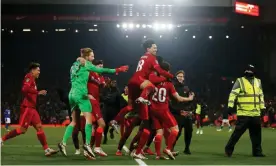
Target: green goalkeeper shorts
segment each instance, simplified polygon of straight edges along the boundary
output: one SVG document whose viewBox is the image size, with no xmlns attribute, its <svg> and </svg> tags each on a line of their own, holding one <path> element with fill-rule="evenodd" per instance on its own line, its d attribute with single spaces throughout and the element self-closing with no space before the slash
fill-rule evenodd
<svg viewBox="0 0 276 166">
<path fill-rule="evenodd" d="M 89 99 L 81 95 L 73 94 L 74 93 L 69 93 L 69 103 L 72 111 L 73 111 L 78 108 L 79 108 L 81 112 L 92 112 L 92 106 Z"/>
</svg>

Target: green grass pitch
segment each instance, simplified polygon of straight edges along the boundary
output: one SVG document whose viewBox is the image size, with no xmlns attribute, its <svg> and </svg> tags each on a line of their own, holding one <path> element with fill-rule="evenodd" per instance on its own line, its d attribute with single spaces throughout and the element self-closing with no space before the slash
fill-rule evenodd
<svg viewBox="0 0 276 166">
<path fill-rule="evenodd" d="M 167 160 L 168 161 L 160 160 L 155 160 L 155 156 L 149 156 L 149 159 L 144 161 L 147 165 L 199 165 L 203 164 L 214 165 L 240 165 L 244 164 L 249 165 L 276 165 L 276 130 L 270 129 L 263 129 L 263 150 L 267 157 L 263 158 L 255 158 L 251 156 L 251 143 L 247 131 L 238 143 L 232 158 L 224 157 L 224 147 L 230 136 L 226 128 L 222 131 L 218 132 L 212 127 L 204 127 L 204 135 L 196 135 L 194 130 L 192 140 L 191 149 L 192 155 L 188 156 L 182 153 L 184 145 L 183 140 L 183 135 L 179 140 L 175 149 L 181 152 L 175 161 Z M 71 139 L 68 143 L 67 149 L 68 157 L 66 158 L 59 153 L 57 155 L 50 157 L 45 157 L 42 148 L 37 140 L 35 130 L 31 128 L 27 133 L 11 140 L 7 141 L 1 149 L 1 163 L 4 165 L 69 165 L 127 165 L 138 165 L 138 163 L 129 156 L 123 156 L 119 157 L 115 156 L 119 135 L 116 135 L 114 140 L 109 139 L 108 144 L 102 146 L 104 151 L 110 156 L 107 157 L 97 157 L 97 160 L 93 161 L 85 160 L 82 155 L 78 156 L 74 156 L 74 150 Z M 45 132 L 47 137 L 48 143 L 52 148 L 57 148 L 57 143 L 61 140 L 65 128 L 50 128 L 45 128 Z M 6 132 L 2 129 L 2 135 Z M 154 150 L 154 146 L 152 143 L 152 150 Z M 130 145 L 128 141 L 127 146 Z"/>
</svg>

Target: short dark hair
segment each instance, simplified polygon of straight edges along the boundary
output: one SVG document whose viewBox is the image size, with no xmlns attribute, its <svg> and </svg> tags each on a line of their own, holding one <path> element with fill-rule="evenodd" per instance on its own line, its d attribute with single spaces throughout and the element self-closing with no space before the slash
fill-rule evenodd
<svg viewBox="0 0 276 166">
<path fill-rule="evenodd" d="M 185 74 L 184 70 L 180 70 L 176 72 L 175 76 L 179 75 L 180 74 L 186 75 Z"/>
<path fill-rule="evenodd" d="M 171 66 L 167 61 L 166 63 L 165 61 L 161 63 L 160 66 L 163 70 L 168 71 L 170 71 Z"/>
<path fill-rule="evenodd" d="M 103 60 L 96 60 L 96 59 L 92 61 L 93 66 L 94 65 L 98 65 L 103 64 Z"/>
<path fill-rule="evenodd" d="M 28 69 L 29 73 L 30 71 L 39 67 L 40 67 L 40 64 L 35 62 L 31 62 L 29 65 Z"/>
<path fill-rule="evenodd" d="M 155 44 L 154 40 L 150 39 L 148 39 L 142 44 L 144 45 L 142 45 L 144 50 L 147 50 L 147 48 L 151 48 L 153 44 Z"/>
</svg>

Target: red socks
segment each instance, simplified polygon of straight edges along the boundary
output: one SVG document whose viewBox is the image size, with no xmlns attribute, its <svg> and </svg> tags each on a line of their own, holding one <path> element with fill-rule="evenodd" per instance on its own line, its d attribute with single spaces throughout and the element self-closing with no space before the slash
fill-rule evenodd
<svg viewBox="0 0 276 166">
<path fill-rule="evenodd" d="M 23 133 L 19 130 L 21 129 L 15 129 L 9 132 L 5 135 L 2 137 L 2 141 L 6 141 L 7 140 L 15 137 Z"/>
<path fill-rule="evenodd" d="M 155 86 L 151 84 L 147 86 L 146 86 L 143 90 L 140 96 L 141 97 L 145 99 L 147 99 L 150 93 L 151 95 L 152 91 L 153 93 L 154 91 Z"/>
<path fill-rule="evenodd" d="M 102 139 L 103 128 L 102 127 L 98 127 L 96 130 L 95 135 L 95 147 L 100 147 Z"/>
<path fill-rule="evenodd" d="M 45 150 L 49 148 L 47 143 L 46 138 L 44 131 L 40 130 L 42 131 L 38 131 L 37 133 L 37 137 L 43 147 L 44 151 Z"/>
<path fill-rule="evenodd" d="M 121 138 L 123 137 L 125 130 L 125 120 L 123 120 L 120 126 L 120 130 Z"/>
<path fill-rule="evenodd" d="M 177 130 L 172 130 L 169 137 L 168 136 L 168 140 L 167 144 L 168 142 L 167 149 L 171 150 L 173 147 L 173 145 L 177 137 L 179 131 Z"/>
<path fill-rule="evenodd" d="M 142 149 L 145 145 L 147 142 L 148 138 L 150 135 L 150 131 L 147 129 L 143 129 L 143 132 L 142 133 L 139 141 L 138 144 L 136 151 L 136 154 L 140 154 L 142 150 Z"/>
<path fill-rule="evenodd" d="M 156 154 L 157 156 L 161 156 L 161 149 L 162 139 L 162 135 L 158 134 L 155 136 L 154 142 L 155 144 L 155 148 Z"/>
</svg>

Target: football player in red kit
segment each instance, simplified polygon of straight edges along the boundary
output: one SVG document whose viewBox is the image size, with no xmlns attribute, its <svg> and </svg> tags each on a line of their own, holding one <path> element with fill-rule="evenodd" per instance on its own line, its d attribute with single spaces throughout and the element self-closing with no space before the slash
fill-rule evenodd
<svg viewBox="0 0 276 166">
<path fill-rule="evenodd" d="M 163 128 L 169 128 L 170 130 L 170 134 L 168 137 L 167 146 L 164 150 L 163 152 L 168 155 L 170 159 L 174 160 L 175 158 L 172 152 L 171 151 L 179 131 L 177 123 L 174 117 L 169 110 L 169 98 L 172 97 L 176 98 L 179 102 L 184 102 L 193 100 L 194 95 L 192 94 L 187 98 L 179 96 L 174 87 L 172 83 L 168 81 L 164 81 L 156 86 L 154 95 L 152 96 L 150 110 L 150 117 L 152 118 L 153 124 L 154 129 L 156 129 L 156 133 L 154 141 L 155 142 L 156 156 L 157 154 L 156 159 L 166 159 L 165 157 L 161 156 L 161 146 L 163 134 Z M 164 70 L 168 71 L 170 70 L 170 64 L 163 62 L 161 65 Z"/>
<path fill-rule="evenodd" d="M 148 40 L 143 43 L 143 48 L 145 49 L 146 53 L 140 58 L 136 71 L 129 81 L 128 85 L 129 93 L 128 103 L 131 106 L 136 110 L 137 110 L 142 121 L 141 126 L 141 128 L 143 128 L 139 142 L 136 151 L 133 155 L 134 158 L 144 159 L 143 155 L 141 155 L 142 149 L 146 143 L 150 134 L 149 127 L 149 120 L 148 109 L 147 105 L 151 104 L 150 103 L 148 99 L 148 95 L 152 93 L 154 90 L 154 85 L 148 80 L 149 78 L 150 73 L 154 71 L 158 72 L 159 74 L 168 78 L 173 78 L 173 75 L 165 71 L 160 67 L 156 58 L 157 48 L 156 43 L 152 40 Z"/>
<path fill-rule="evenodd" d="M 21 90 L 24 96 L 24 98 L 21 104 L 20 111 L 20 116 L 19 125 L 20 127 L 11 131 L 2 137 L 1 142 L 1 144 L 5 141 L 25 133 L 30 125 L 34 127 L 37 132 L 37 137 L 41 144 L 45 152 L 45 156 L 50 156 L 57 153 L 59 151 L 49 148 L 47 143 L 45 134 L 42 127 L 42 123 L 39 115 L 36 109 L 36 104 L 37 96 L 40 95 L 46 95 L 48 91 L 44 90 L 38 91 L 37 88 L 35 80 L 39 77 L 40 73 L 40 64 L 36 63 L 31 63 L 29 67 L 29 72 L 25 77 L 23 81 L 23 85 Z"/>
<path fill-rule="evenodd" d="M 90 72 L 88 84 L 88 91 L 90 100 L 93 110 L 92 114 L 95 118 L 96 124 L 95 123 L 94 138 L 91 140 L 96 142 L 95 143 L 95 145 L 94 152 L 100 156 L 107 156 L 107 154 L 102 150 L 101 146 L 102 136 L 105 126 L 106 125 L 101 112 L 100 107 L 100 87 L 105 85 L 105 81 L 103 76 L 99 75 L 99 74 L 94 72 Z M 103 61 L 101 60 L 94 60 L 93 63 L 95 66 L 103 68 Z M 94 142 L 91 144 L 92 146 L 94 143 Z"/>
</svg>

